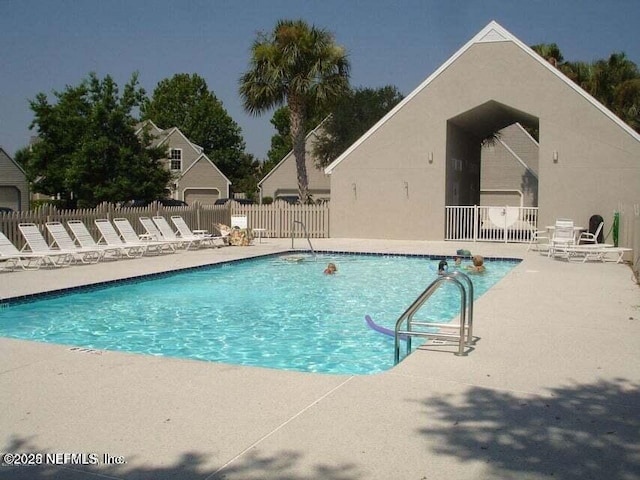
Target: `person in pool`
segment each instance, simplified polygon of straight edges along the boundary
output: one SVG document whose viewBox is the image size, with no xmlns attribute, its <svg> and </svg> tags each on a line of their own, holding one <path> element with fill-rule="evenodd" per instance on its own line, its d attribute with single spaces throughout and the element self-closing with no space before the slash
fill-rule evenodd
<svg viewBox="0 0 640 480">
<path fill-rule="evenodd" d="M 483 256 L 479 255 L 475 255 L 473 256 L 472 257 L 472 261 L 473 265 L 470 265 L 466 267 L 469 272 L 474 273 L 481 273 L 485 271 L 484 260 Z"/>
<path fill-rule="evenodd" d="M 461 266 L 462 258 L 459 256 L 454 256 L 454 265 L 457 269 L 458 268 Z"/>
<path fill-rule="evenodd" d="M 331 275 L 337 272 L 337 268 L 335 264 L 333 263 L 329 263 L 324 271 L 325 274 Z"/>
<path fill-rule="evenodd" d="M 438 275 L 442 275 L 446 273 L 448 269 L 448 264 L 446 260 L 441 260 L 438 265 Z"/>
</svg>

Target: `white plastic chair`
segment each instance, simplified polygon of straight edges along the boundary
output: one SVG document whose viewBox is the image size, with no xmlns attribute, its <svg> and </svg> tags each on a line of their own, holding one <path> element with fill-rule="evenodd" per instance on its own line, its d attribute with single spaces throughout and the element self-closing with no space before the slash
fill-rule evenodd
<svg viewBox="0 0 640 480">
<path fill-rule="evenodd" d="M 38 270 L 44 262 L 46 255 L 34 253 L 21 252 L 0 230 L 0 257 L 1 265 L 3 270 L 14 270 L 16 266 L 20 266 L 24 270 Z"/>
<path fill-rule="evenodd" d="M 116 257 L 124 257 L 127 250 L 122 246 L 110 246 L 102 244 L 98 244 L 94 239 L 84 223 L 80 220 L 68 220 L 67 224 L 73 235 L 77 243 L 82 247 L 89 250 L 100 250 L 103 254 L 103 260 L 109 254 Z"/>
<path fill-rule="evenodd" d="M 185 245 L 185 249 L 189 250 L 192 246 L 195 248 L 199 248 L 205 238 L 195 236 L 187 238 L 179 237 L 173 230 L 165 218 L 161 216 L 154 216 L 152 219 L 158 229 L 162 235 L 165 239 L 169 239 L 175 241 L 182 241 Z"/>
<path fill-rule="evenodd" d="M 554 256 L 558 253 L 566 253 L 566 247 L 575 245 L 576 241 L 573 220 L 556 220 L 553 234 L 549 246 L 549 256 Z"/>
<path fill-rule="evenodd" d="M 74 259 L 74 252 L 66 250 L 55 250 L 50 248 L 36 224 L 30 223 L 19 223 L 18 228 L 27 242 L 24 248 L 28 248 L 30 252 L 44 256 L 44 263 L 53 266 L 59 267 L 69 265 Z"/>
<path fill-rule="evenodd" d="M 103 240 L 107 246 L 124 249 L 125 254 L 130 257 L 141 257 L 147 250 L 148 246 L 141 242 L 131 243 L 126 242 L 120 238 L 114 227 L 108 219 L 96 219 L 94 223 L 98 229 L 101 235 L 100 239 L 98 241 L 98 245 Z"/>
<path fill-rule="evenodd" d="M 201 238 L 203 243 L 213 246 L 223 246 L 224 244 L 222 237 L 217 237 L 211 234 L 206 233 L 201 235 L 193 233 L 185 221 L 181 216 L 175 215 L 176 216 L 171 216 L 171 220 L 177 229 L 180 238 L 186 239 Z"/>
<path fill-rule="evenodd" d="M 113 223 L 119 232 L 122 240 L 128 245 L 143 244 L 146 246 L 146 253 L 161 253 L 166 246 L 172 254 L 176 251 L 175 244 L 172 242 L 167 242 L 145 238 L 141 238 L 134 230 L 128 219 L 124 218 L 114 218 Z"/>
<path fill-rule="evenodd" d="M 53 239 L 52 247 L 57 246 L 60 250 L 73 252 L 74 258 L 79 260 L 83 263 L 97 263 L 102 259 L 105 253 L 103 250 L 98 247 L 86 247 L 78 246 L 69 234 L 62 223 L 58 222 L 47 222 L 45 225 L 50 234 Z"/>
<path fill-rule="evenodd" d="M 549 247 L 549 234 L 547 230 L 541 230 L 537 231 L 532 229 L 530 239 L 527 250 L 528 251 L 532 249 L 535 245 L 535 250 L 540 250 L 540 247 L 544 246 Z"/>
<path fill-rule="evenodd" d="M 151 218 L 147 217 L 139 217 L 139 220 L 145 229 L 149 238 L 153 240 L 160 241 L 170 245 L 175 249 L 182 247 L 183 243 L 181 240 L 173 238 L 168 238 L 164 237 L 162 233 L 158 228 Z"/>
<path fill-rule="evenodd" d="M 594 234 L 587 232 L 582 232 L 579 237 L 578 244 L 585 243 L 598 244 L 598 238 L 604 226 L 604 222 L 600 222 L 600 223 L 596 230 Z"/>
</svg>

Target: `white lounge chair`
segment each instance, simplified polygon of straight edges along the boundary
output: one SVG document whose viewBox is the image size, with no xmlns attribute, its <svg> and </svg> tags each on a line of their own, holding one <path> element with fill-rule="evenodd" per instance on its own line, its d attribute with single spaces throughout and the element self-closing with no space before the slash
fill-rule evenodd
<svg viewBox="0 0 640 480">
<path fill-rule="evenodd" d="M 76 244 L 67 231 L 62 223 L 58 222 L 47 222 L 46 227 L 54 242 L 49 246 L 58 248 L 61 250 L 73 252 L 74 259 L 78 259 L 83 263 L 97 263 L 102 259 L 105 253 L 103 250 L 98 247 L 90 248 L 83 247 Z"/>
<path fill-rule="evenodd" d="M 79 220 L 69 220 L 67 224 L 72 233 L 75 238 L 75 241 L 82 247 L 86 249 L 95 249 L 101 251 L 103 254 L 103 259 L 107 258 L 110 256 L 121 258 L 126 256 L 126 249 L 123 247 L 115 247 L 97 243 L 83 222 Z"/>
<path fill-rule="evenodd" d="M 108 219 L 96 219 L 94 223 L 95 223 L 101 235 L 100 239 L 98 241 L 99 245 L 103 240 L 107 246 L 114 247 L 123 248 L 126 255 L 130 257 L 141 257 L 147 251 L 147 247 L 144 243 L 138 242 L 131 244 L 123 241 L 111 223 Z"/>
<path fill-rule="evenodd" d="M 33 253 L 22 252 L 16 248 L 14 244 L 0 231 L 0 257 L 1 265 L 3 270 L 13 270 L 18 266 L 25 270 L 37 270 L 45 263 L 45 255 Z"/>
<path fill-rule="evenodd" d="M 133 228 L 128 219 L 124 218 L 115 218 L 113 223 L 119 232 L 121 238 L 125 243 L 130 245 L 137 244 L 143 244 L 147 246 L 146 253 L 160 253 L 165 249 L 173 253 L 177 250 L 172 243 L 155 240 L 148 238 L 140 238 Z"/>
<path fill-rule="evenodd" d="M 192 246 L 195 248 L 199 248 L 202 244 L 204 238 L 195 236 L 191 238 L 187 238 L 179 237 L 173 230 L 165 218 L 161 216 L 154 216 L 153 221 L 158 229 L 161 233 L 164 238 L 176 241 L 182 241 L 188 251 Z"/>
<path fill-rule="evenodd" d="M 172 248 L 181 248 L 183 244 L 182 240 L 176 239 L 169 239 L 164 237 L 161 232 L 151 218 L 147 217 L 139 217 L 139 220 L 145 229 L 147 233 L 146 234 L 149 238 L 153 240 L 160 241 L 173 246 Z"/>
<path fill-rule="evenodd" d="M 18 228 L 27 242 L 23 250 L 44 256 L 44 263 L 53 266 L 59 267 L 69 265 L 74 259 L 74 252 L 72 251 L 50 248 L 37 225 L 32 223 L 19 223 Z"/>
<path fill-rule="evenodd" d="M 171 219 L 178 231 L 179 238 L 189 239 L 194 238 L 202 238 L 203 244 L 206 243 L 212 246 L 224 246 L 224 242 L 222 237 L 217 236 L 207 233 L 197 234 L 191 231 L 191 230 L 185 221 L 181 216 L 176 215 L 171 217 Z"/>
</svg>

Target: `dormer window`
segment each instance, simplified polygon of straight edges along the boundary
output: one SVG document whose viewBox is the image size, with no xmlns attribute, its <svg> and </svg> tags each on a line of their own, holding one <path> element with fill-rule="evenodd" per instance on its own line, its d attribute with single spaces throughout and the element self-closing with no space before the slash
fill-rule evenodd
<svg viewBox="0 0 640 480">
<path fill-rule="evenodd" d="M 182 149 L 170 149 L 169 155 L 170 165 L 170 170 L 176 170 L 181 171 L 182 165 Z"/>
</svg>

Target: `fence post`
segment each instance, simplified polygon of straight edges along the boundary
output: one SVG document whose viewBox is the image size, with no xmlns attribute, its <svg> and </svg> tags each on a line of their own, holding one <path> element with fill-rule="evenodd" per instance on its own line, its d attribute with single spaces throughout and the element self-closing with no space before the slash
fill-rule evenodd
<svg viewBox="0 0 640 480">
<path fill-rule="evenodd" d="M 478 233 L 479 223 L 479 214 L 478 205 L 474 205 L 473 212 L 473 240 L 475 243 L 478 239 L 479 231 Z"/>
</svg>

